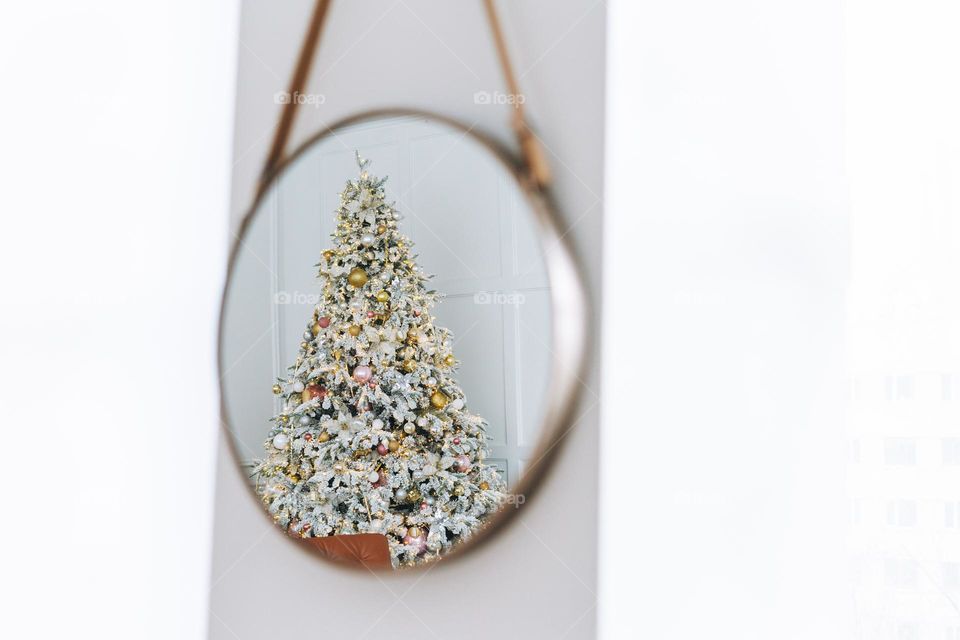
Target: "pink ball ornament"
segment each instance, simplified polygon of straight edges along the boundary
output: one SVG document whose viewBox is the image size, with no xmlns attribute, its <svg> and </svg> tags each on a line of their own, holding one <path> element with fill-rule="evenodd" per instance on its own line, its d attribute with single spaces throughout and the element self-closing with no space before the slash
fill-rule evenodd
<svg viewBox="0 0 960 640">
<path fill-rule="evenodd" d="M 325 328 L 329 327 L 331 321 L 329 317 L 323 316 L 324 317 L 319 317 L 317 322 L 321 328 Z"/>
<path fill-rule="evenodd" d="M 421 532 L 420 536 L 414 537 L 408 534 L 403 539 L 403 544 L 415 547 L 417 555 L 423 554 L 426 550 L 427 546 L 425 533 Z"/>
<path fill-rule="evenodd" d="M 468 456 L 464 455 L 460 455 L 455 458 L 455 466 L 456 470 L 462 473 L 468 472 L 471 468 L 471 462 Z"/>
<path fill-rule="evenodd" d="M 453 444 L 456 445 L 457 445 L 461 444 L 461 440 L 459 437 L 455 437 L 453 440 Z"/>
<path fill-rule="evenodd" d="M 379 443 L 376 449 L 379 455 L 386 455 L 388 451 L 388 447 L 385 444 L 381 443 Z"/>
<path fill-rule="evenodd" d="M 378 478 L 373 484 L 374 487 L 380 487 L 385 485 L 387 481 L 387 477 L 383 471 L 378 471 Z"/>
<path fill-rule="evenodd" d="M 362 384 L 367 382 L 371 379 L 372 375 L 372 371 L 370 367 L 365 365 L 358 365 L 353 372 L 353 376 L 354 380 Z"/>
<path fill-rule="evenodd" d="M 375 314 L 372 310 L 366 312 L 366 316 L 369 318 L 373 318 L 375 315 Z"/>
<path fill-rule="evenodd" d="M 427 511 L 430 509 L 430 505 L 426 502 L 422 502 L 420 505 L 420 511 Z"/>
</svg>

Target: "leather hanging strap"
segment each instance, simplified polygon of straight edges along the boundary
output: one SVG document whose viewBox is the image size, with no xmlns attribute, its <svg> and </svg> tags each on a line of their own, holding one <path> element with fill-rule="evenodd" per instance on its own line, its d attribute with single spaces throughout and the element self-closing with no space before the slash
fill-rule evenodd
<svg viewBox="0 0 960 640">
<path fill-rule="evenodd" d="M 545 187 L 551 179 L 549 167 L 538 139 L 526 123 L 523 104 L 526 100 L 518 99 L 521 95 L 518 83 L 515 76 L 494 4 L 494 0 L 483 0 L 497 52 L 510 93 L 514 99 L 512 102 L 514 107 L 513 126 L 519 142 L 522 156 L 531 177 L 539 187 Z"/>
<path fill-rule="evenodd" d="M 279 119 L 261 177 L 261 182 L 265 181 L 282 159 L 290 132 L 292 128 L 298 103 L 297 94 L 305 84 L 310 70 L 321 31 L 332 0 L 317 0 L 314 10 L 309 23 L 295 68 L 290 81 L 287 94 L 288 99 L 286 103 L 282 105 Z"/>
<path fill-rule="evenodd" d="M 293 126 L 298 104 L 297 95 L 303 88 L 307 80 L 319 40 L 332 0 L 317 0 L 301 48 L 288 88 L 288 101 L 282 105 L 280 116 L 261 176 L 260 189 L 266 188 L 266 182 L 282 160 L 288 139 Z M 536 136 L 526 122 L 522 100 L 514 99 L 513 127 L 520 146 L 521 155 L 527 175 L 539 187 L 544 188 L 550 181 L 550 170 L 541 146 Z M 519 86 L 514 73 L 496 11 L 492 0 L 483 0 L 498 57 L 511 95 L 515 98 L 520 96 Z"/>
</svg>

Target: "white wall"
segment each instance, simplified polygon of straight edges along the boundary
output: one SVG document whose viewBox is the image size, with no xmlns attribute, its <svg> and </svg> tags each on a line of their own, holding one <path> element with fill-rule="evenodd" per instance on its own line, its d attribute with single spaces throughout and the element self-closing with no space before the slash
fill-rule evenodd
<svg viewBox="0 0 960 640">
<path fill-rule="evenodd" d="M 843 540 L 846 526 L 843 343 L 849 236 L 843 177 L 841 6 L 834 2 L 683 1 L 667 3 L 617 2 L 611 6 L 609 205 L 614 213 L 606 246 L 604 335 L 619 337 L 608 343 L 604 410 L 601 618 L 604 638 L 825 639 L 854 637 Z"/>
<path fill-rule="evenodd" d="M 237 9 L 232 1 L 143 3 L 120 0 L 51 0 L 40 3 L 0 3 L 0 66 L 4 80 L 0 102 L 0 172 L 4 177 L 4 213 L 0 222 L 0 269 L 3 285 L 0 300 L 0 426 L 4 438 L 9 482 L 3 515 L 0 635 L 7 638 L 198 639 L 205 636 L 212 523 L 217 407 L 215 344 L 218 296 L 224 270 Z"/>
<path fill-rule="evenodd" d="M 603 637 L 915 640 L 960 639 L 960 475 L 958 293 L 960 146 L 956 2 L 843 2 L 737 2 L 615 3 L 611 5 L 609 209 L 605 283 L 611 293 L 628 289 L 644 303 L 644 327 L 625 347 L 610 342 L 605 391 L 600 629 Z M 636 325 L 619 296 L 610 295 L 604 313 L 605 335 L 628 335 Z M 638 540 L 630 555 L 618 551 Z"/>
<path fill-rule="evenodd" d="M 498 631 L 507 637 L 591 638 L 594 634 L 597 473 L 597 386 L 593 373 L 584 380 L 589 389 L 575 429 L 568 435 L 553 475 L 540 494 L 522 510 L 517 522 L 490 544 L 454 564 L 439 566 L 426 575 L 399 575 L 382 582 L 371 576 L 343 573 L 301 553 L 271 528 L 221 445 L 218 472 L 216 524 L 212 573 L 210 633 L 212 638 L 256 638 L 290 636 L 372 637 L 388 633 L 396 637 L 485 637 Z M 365 108 L 399 105 L 436 110 L 458 118 L 512 145 L 507 106 L 474 103 L 475 91 L 505 91 L 479 4 L 432 1 L 334 3 L 309 91 L 325 95 L 322 108 L 302 108 L 294 143 L 313 131 L 317 125 Z M 555 189 L 569 235 L 585 263 L 594 304 L 599 301 L 599 251 L 602 175 L 604 7 L 601 2 L 498 3 L 534 123 L 546 143 L 556 177 Z M 248 0 L 242 4 L 232 218 L 234 225 L 248 203 L 277 112 L 272 95 L 284 88 L 311 2 L 279 3 Z"/>
<path fill-rule="evenodd" d="M 851 279 L 848 300 L 846 359 L 850 380 L 846 435 L 849 440 L 846 495 L 850 504 L 849 562 L 851 567 L 852 601 L 863 637 L 948 640 L 960 639 L 960 510 L 960 359 L 960 199 L 960 132 L 955 115 L 960 111 L 960 84 L 952 82 L 960 52 L 955 26 L 960 22 L 960 5 L 942 0 L 879 4 L 860 0 L 845 3 L 845 135 L 851 221 Z"/>
</svg>

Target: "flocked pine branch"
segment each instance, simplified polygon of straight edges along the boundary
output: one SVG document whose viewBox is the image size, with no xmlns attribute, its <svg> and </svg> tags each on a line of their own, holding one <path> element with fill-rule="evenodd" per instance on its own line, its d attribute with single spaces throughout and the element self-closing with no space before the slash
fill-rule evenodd
<svg viewBox="0 0 960 640">
<path fill-rule="evenodd" d="M 438 301 L 438 294 L 424 286 L 428 278 L 415 262 L 410 241 L 397 230 L 400 214 L 385 199 L 384 180 L 369 175 L 366 161 L 357 154 L 360 178 L 348 181 L 341 195 L 332 248 L 325 251 L 318 266 L 323 295 L 306 327 L 295 363 L 273 389 L 284 402 L 265 443 L 265 456 L 256 466 L 258 492 L 277 523 L 291 533 L 304 537 L 380 532 L 387 537 L 394 566 L 431 560 L 481 527 L 483 518 L 498 508 L 504 488 L 496 468 L 486 464 L 486 422 L 467 411 L 464 394 L 453 375 L 457 365 L 450 331 L 435 325 L 431 310 Z"/>
</svg>

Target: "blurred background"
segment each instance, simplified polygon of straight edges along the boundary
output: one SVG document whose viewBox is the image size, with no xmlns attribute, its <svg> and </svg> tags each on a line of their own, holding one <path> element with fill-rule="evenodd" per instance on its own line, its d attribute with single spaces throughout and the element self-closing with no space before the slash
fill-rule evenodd
<svg viewBox="0 0 960 640">
<path fill-rule="evenodd" d="M 0 158 L 3 174 L 0 421 L 5 431 L 9 508 L 4 511 L 2 626 L 10 637 L 264 638 L 289 635 L 580 638 L 839 638 L 911 640 L 960 639 L 960 294 L 958 290 L 960 155 L 957 8 L 952 2 L 727 2 L 526 1 L 498 4 L 532 121 L 546 143 L 560 209 L 593 295 L 595 357 L 582 410 L 546 487 L 501 537 L 455 565 L 390 581 L 339 573 L 298 554 L 265 525 L 220 440 L 215 349 L 217 314 L 228 248 L 260 167 L 311 3 L 305 0 L 149 4 L 91 0 L 5 5 L 0 11 Z M 302 108 L 293 144 L 329 120 L 374 106 L 425 107 L 466 120 L 510 144 L 509 105 L 477 102 L 473 94 L 504 87 L 476 2 L 334 3 L 309 86 L 328 97 L 322 109 Z"/>
<path fill-rule="evenodd" d="M 0 402 L 11 486 L 4 515 L 3 634 L 12 637 L 86 637 L 201 638 L 206 634 L 217 420 L 217 393 L 214 351 L 217 303 L 224 273 L 236 60 L 238 6 L 233 2 L 190 3 L 50 2 L 0 8 L 3 164 L 5 204 L 0 243 L 3 283 L 0 342 L 5 364 Z"/>
</svg>

